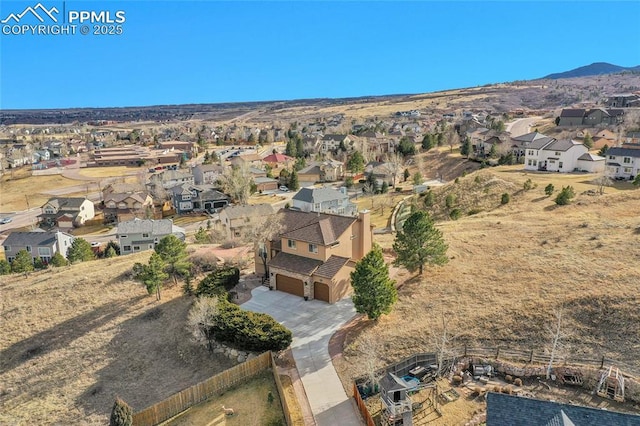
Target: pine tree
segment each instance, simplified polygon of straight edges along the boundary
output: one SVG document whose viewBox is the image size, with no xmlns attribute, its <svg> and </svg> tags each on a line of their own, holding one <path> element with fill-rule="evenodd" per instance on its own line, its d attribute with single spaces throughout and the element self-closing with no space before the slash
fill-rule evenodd
<svg viewBox="0 0 640 426">
<path fill-rule="evenodd" d="M 117 396 L 112 409 L 110 420 L 110 426 L 131 426 L 133 423 L 133 410 L 125 401 L 118 397 Z"/>
<path fill-rule="evenodd" d="M 17 273 L 24 273 L 26 274 L 34 270 L 34 266 L 32 256 L 24 249 L 19 251 L 11 264 L 11 268 L 12 272 Z"/>
<path fill-rule="evenodd" d="M 393 248 L 397 255 L 394 264 L 403 266 L 411 272 L 419 269 L 419 274 L 423 274 L 423 268 L 425 264 L 442 265 L 448 262 L 446 254 L 448 247 L 443 238 L 441 231 L 436 228 L 428 213 L 424 211 L 416 211 L 409 216 L 404 223 L 402 230 L 397 233 L 395 240 L 393 244 Z"/>
<path fill-rule="evenodd" d="M 11 273 L 11 265 L 8 261 L 4 259 L 0 259 L 0 275 L 7 275 Z"/>
<path fill-rule="evenodd" d="M 188 275 L 192 264 L 188 260 L 188 255 L 186 251 L 186 243 L 182 241 L 174 235 L 168 235 L 160 240 L 160 242 L 155 246 L 155 251 L 166 264 L 166 272 L 172 276 L 176 285 L 177 283 L 177 277 Z"/>
<path fill-rule="evenodd" d="M 167 266 L 158 253 L 152 253 L 148 264 L 144 265 L 140 263 L 136 263 L 133 267 L 135 278 L 143 283 L 146 287 L 149 294 L 153 294 L 155 291 L 157 300 L 161 300 L 161 288 L 163 284 L 169 276 L 165 271 Z"/>
<path fill-rule="evenodd" d="M 56 252 L 51 259 L 50 264 L 55 267 L 60 267 L 68 265 L 68 261 L 67 260 L 60 252 Z"/>
<path fill-rule="evenodd" d="M 87 261 L 95 259 L 95 254 L 89 242 L 82 238 L 75 238 L 68 250 L 67 254 L 67 258 L 70 263 L 74 263 Z"/>
<path fill-rule="evenodd" d="M 408 169 L 406 168 L 405 167 L 403 174 L 403 181 L 406 182 L 410 176 L 410 173 Z"/>
<path fill-rule="evenodd" d="M 289 177 L 288 185 L 289 189 L 293 191 L 297 191 L 299 188 L 299 184 L 297 171 L 294 168 L 291 173 Z"/>
<path fill-rule="evenodd" d="M 388 314 L 397 300 L 397 291 L 395 287 L 395 282 L 389 278 L 389 271 L 383 257 L 381 248 L 375 244 L 371 251 L 355 265 L 355 269 L 351 274 L 351 284 L 354 290 L 354 294 L 352 299 L 357 312 L 362 313 L 367 315 L 369 319 L 376 320 L 383 314 Z"/>
</svg>

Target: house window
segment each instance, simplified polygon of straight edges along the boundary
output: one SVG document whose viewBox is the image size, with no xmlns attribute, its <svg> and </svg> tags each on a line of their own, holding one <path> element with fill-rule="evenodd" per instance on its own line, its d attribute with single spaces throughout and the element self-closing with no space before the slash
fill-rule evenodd
<svg viewBox="0 0 640 426">
<path fill-rule="evenodd" d="M 120 238 L 122 239 L 127 238 L 127 235 L 121 235 Z"/>
<path fill-rule="evenodd" d="M 147 233 L 143 233 L 143 238 L 148 238 L 149 236 L 149 234 Z"/>
<path fill-rule="evenodd" d="M 191 200 L 191 195 L 183 195 L 182 198 L 182 200 Z"/>
<path fill-rule="evenodd" d="M 537 160 L 533 160 L 533 166 L 537 166 Z"/>
<path fill-rule="evenodd" d="M 131 251 L 131 246 L 126 245 L 124 246 L 123 247 L 123 251 L 127 252 Z"/>
<path fill-rule="evenodd" d="M 628 164 L 631 163 L 631 158 L 629 157 L 624 157 L 623 162 L 624 163 Z"/>
<path fill-rule="evenodd" d="M 140 251 L 140 246 L 133 246 L 133 251 Z"/>
<path fill-rule="evenodd" d="M 32 247 L 30 246 L 26 246 L 26 251 L 30 253 L 32 252 Z"/>
<path fill-rule="evenodd" d="M 559 168 L 561 169 L 563 166 L 563 162 L 559 162 Z"/>
<path fill-rule="evenodd" d="M 624 173 L 632 173 L 632 168 L 630 167 L 625 167 L 624 169 Z"/>
<path fill-rule="evenodd" d="M 318 253 L 318 248 L 316 244 L 309 244 L 308 247 L 309 252 L 312 253 Z"/>
<path fill-rule="evenodd" d="M 46 208 L 45 209 L 45 214 L 54 214 L 55 212 L 53 208 L 48 207 Z"/>
<path fill-rule="evenodd" d="M 532 160 L 528 160 L 528 165 L 531 166 L 532 164 Z"/>
<path fill-rule="evenodd" d="M 562 154 L 559 152 L 555 152 L 556 157 L 557 156 L 560 156 Z"/>
<path fill-rule="evenodd" d="M 610 160 L 613 160 L 614 158 L 613 154 L 612 156 L 611 154 L 609 157 Z"/>
<path fill-rule="evenodd" d="M 38 247 L 38 255 L 42 257 L 45 256 L 50 256 L 51 254 L 50 248 L 46 247 Z"/>
<path fill-rule="evenodd" d="M 296 242 L 293 240 L 288 240 L 288 247 L 295 250 L 296 248 Z"/>
<path fill-rule="evenodd" d="M 319 203 L 315 203 L 314 205 L 314 209 L 315 211 L 319 211 L 321 207 L 321 204 Z"/>
</svg>

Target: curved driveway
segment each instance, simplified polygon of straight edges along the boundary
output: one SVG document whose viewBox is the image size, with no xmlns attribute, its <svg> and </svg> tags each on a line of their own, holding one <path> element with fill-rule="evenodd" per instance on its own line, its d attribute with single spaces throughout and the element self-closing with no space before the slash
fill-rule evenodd
<svg viewBox="0 0 640 426">
<path fill-rule="evenodd" d="M 252 291 L 252 298 L 240 306 L 247 310 L 268 314 L 291 330 L 293 335 L 292 352 L 314 416 L 318 426 L 358 426 L 362 424 L 351 398 L 347 396 L 331 361 L 328 349 L 329 339 L 340 327 L 356 314 L 351 298 L 346 298 L 332 305 L 318 301 L 305 301 L 300 297 L 277 291 L 270 291 L 265 287 L 258 287 Z"/>
</svg>

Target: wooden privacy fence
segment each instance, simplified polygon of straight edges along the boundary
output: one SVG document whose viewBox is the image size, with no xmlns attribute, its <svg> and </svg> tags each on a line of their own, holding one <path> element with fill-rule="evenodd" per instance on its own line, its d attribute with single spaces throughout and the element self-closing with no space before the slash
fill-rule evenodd
<svg viewBox="0 0 640 426">
<path fill-rule="evenodd" d="M 291 419 L 290 410 L 286 393 L 282 384 L 277 368 L 273 354 L 272 354 L 270 358 L 272 370 L 276 385 L 280 398 L 287 426 L 293 426 L 293 423 Z"/>
<path fill-rule="evenodd" d="M 133 426 L 151 426 L 156 425 L 205 400 L 268 369 L 272 366 L 272 353 L 269 351 L 243 363 L 222 372 L 204 381 L 177 393 L 166 399 L 133 415 Z"/>
<path fill-rule="evenodd" d="M 356 384 L 354 382 L 353 387 L 353 394 L 360 413 L 365 421 L 367 426 L 376 426 L 371 415 L 368 410 L 368 409 L 359 392 Z"/>
</svg>

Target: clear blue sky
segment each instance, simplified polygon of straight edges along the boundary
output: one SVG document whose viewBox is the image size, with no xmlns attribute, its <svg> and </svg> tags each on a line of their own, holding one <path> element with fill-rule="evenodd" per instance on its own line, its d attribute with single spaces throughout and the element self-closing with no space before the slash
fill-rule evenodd
<svg viewBox="0 0 640 426">
<path fill-rule="evenodd" d="M 0 35 L 0 109 L 124 106 L 247 101 L 417 93 L 540 77 L 596 62 L 607 62 L 624 66 L 640 65 L 640 2 L 551 1 L 521 2 L 472 1 L 356 2 L 328 1 L 305 2 L 133 1 L 40 1 L 49 9 L 126 12 L 122 35 Z M 0 20 L 39 2 L 19 2 L 0 1 Z M 20 23 L 39 23 L 27 15 Z"/>
</svg>

